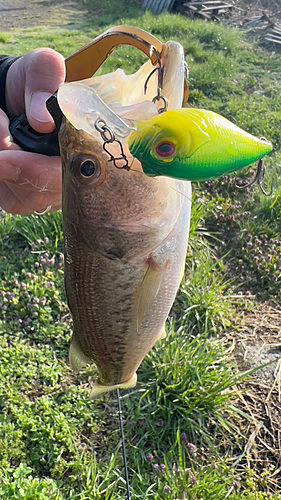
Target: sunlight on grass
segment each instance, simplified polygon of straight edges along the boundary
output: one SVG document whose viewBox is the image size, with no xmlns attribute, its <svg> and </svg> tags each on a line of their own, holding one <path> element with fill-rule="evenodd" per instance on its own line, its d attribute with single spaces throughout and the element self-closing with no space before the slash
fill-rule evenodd
<svg viewBox="0 0 281 500">
<path fill-rule="evenodd" d="M 130 418 L 137 424 L 133 435 L 139 435 L 139 441 L 149 442 L 149 435 L 153 435 L 157 430 L 158 440 L 154 440 L 154 446 L 161 454 L 175 438 L 177 427 L 181 429 L 193 443 L 207 442 L 209 446 L 212 440 L 212 434 L 217 425 L 226 432 L 234 432 L 235 426 L 228 421 L 227 412 L 234 412 L 231 403 L 235 396 L 234 386 L 245 378 L 245 374 L 235 374 L 234 366 L 225 358 L 225 347 L 221 345 L 221 341 L 217 342 L 210 340 L 206 334 L 191 336 L 188 329 L 188 322 L 176 331 L 172 325 L 165 341 L 157 344 L 144 360 L 139 371 L 139 378 L 140 390 L 128 396 L 128 404 L 133 404 L 134 410 Z"/>
<path fill-rule="evenodd" d="M 215 260 L 211 255 L 207 247 L 191 255 L 190 264 L 186 269 L 186 277 L 181 287 L 176 309 L 182 325 L 187 322 L 191 331 L 195 328 L 197 332 L 201 333 L 206 332 L 210 333 L 215 332 L 230 325 L 234 310 L 233 304 L 234 300 L 233 292 L 229 289 L 232 284 L 231 281 L 225 279 L 225 274 L 222 261 Z"/>
</svg>

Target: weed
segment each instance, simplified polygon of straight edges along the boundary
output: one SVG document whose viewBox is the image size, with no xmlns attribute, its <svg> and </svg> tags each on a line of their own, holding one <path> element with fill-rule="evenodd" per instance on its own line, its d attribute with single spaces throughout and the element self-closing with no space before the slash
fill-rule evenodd
<svg viewBox="0 0 281 500">
<path fill-rule="evenodd" d="M 225 279 L 224 267 L 222 261 L 213 259 L 209 250 L 206 248 L 198 252 L 191 254 L 186 270 L 186 276 L 184 282 L 181 287 L 180 292 L 175 310 L 179 318 L 180 324 L 188 324 L 190 331 L 193 332 L 194 328 L 200 333 L 206 332 L 210 333 L 231 325 L 230 319 L 233 314 L 234 309 L 233 304 L 235 298 L 230 289 L 231 281 Z"/>
<path fill-rule="evenodd" d="M 219 422 L 220 426 L 227 432 L 231 431 L 231 427 L 225 416 L 225 411 L 231 411 L 231 400 L 234 396 L 233 387 L 239 378 L 243 379 L 244 375 L 235 375 L 233 367 L 226 359 L 221 342 L 215 343 L 209 339 L 206 333 L 194 337 L 189 334 L 188 321 L 185 326 L 175 331 L 173 323 L 166 340 L 156 346 L 145 358 L 138 372 L 138 378 L 140 387 L 138 391 L 130 394 L 128 404 L 133 405 L 134 410 L 130 418 L 136 423 L 134 434 L 140 435 L 140 440 L 149 441 L 149 436 L 155 434 L 158 438 L 154 445 L 162 451 L 175 436 L 176 430 L 180 427 L 192 442 L 206 440 L 210 442 L 214 426 Z"/>
</svg>

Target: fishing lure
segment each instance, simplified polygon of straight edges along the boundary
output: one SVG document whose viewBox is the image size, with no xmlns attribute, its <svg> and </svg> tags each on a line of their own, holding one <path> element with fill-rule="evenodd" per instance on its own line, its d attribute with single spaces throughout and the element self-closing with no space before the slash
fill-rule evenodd
<svg viewBox="0 0 281 500">
<path fill-rule="evenodd" d="M 225 118 L 218 114 L 211 111 L 202 109 L 183 108 L 162 113 L 149 120 L 136 122 L 136 129 L 128 139 L 129 152 L 140 161 L 144 172 L 149 175 L 156 176 L 160 175 L 193 181 L 203 181 L 222 176 L 240 169 L 260 159 L 272 151 L 272 144 L 264 138 L 259 139 L 241 129 Z"/>
</svg>

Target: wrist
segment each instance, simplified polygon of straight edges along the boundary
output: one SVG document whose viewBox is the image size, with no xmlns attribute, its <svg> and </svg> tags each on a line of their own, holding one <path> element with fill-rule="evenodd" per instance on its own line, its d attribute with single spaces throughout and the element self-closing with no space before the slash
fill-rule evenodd
<svg viewBox="0 0 281 500">
<path fill-rule="evenodd" d="M 8 116 L 12 116 L 19 115 L 24 111 L 24 86 L 25 76 L 22 70 L 22 62 L 23 57 L 16 57 L 11 60 L 8 68 L 6 72 L 5 87 L 5 100 L 6 112 Z"/>
<path fill-rule="evenodd" d="M 7 100 L 6 85 L 8 72 L 10 68 L 13 64 L 19 57 L 7 56 L 0 56 L 0 107 L 4 112 L 8 114 L 10 110 L 9 111 L 9 106 Z"/>
</svg>

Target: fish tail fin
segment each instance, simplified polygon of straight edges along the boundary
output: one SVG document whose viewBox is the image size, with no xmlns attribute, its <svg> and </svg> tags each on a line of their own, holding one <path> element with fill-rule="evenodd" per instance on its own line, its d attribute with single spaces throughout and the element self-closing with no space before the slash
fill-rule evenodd
<svg viewBox="0 0 281 500">
<path fill-rule="evenodd" d="M 72 369 L 77 373 L 83 369 L 90 361 L 83 353 L 77 344 L 74 338 L 72 338 L 69 350 L 69 361 Z"/>
<path fill-rule="evenodd" d="M 90 399 L 94 399 L 101 396 L 103 394 L 118 388 L 123 389 L 127 389 L 135 387 L 135 386 L 137 382 L 137 374 L 135 373 L 128 381 L 120 384 L 112 385 L 104 385 L 96 381 L 91 391 L 90 395 Z"/>
</svg>

